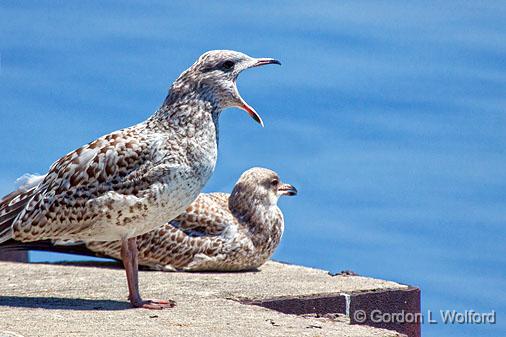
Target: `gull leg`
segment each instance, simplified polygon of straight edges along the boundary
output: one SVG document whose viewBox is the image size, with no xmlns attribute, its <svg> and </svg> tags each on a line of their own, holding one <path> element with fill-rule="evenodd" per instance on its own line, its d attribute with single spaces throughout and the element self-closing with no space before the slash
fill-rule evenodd
<svg viewBox="0 0 506 337">
<path fill-rule="evenodd" d="M 129 294 L 129 299 L 132 306 L 134 307 L 159 310 L 166 308 L 174 307 L 176 302 L 169 300 L 170 301 L 154 300 L 142 300 L 139 290 L 138 279 L 138 252 L 135 238 L 131 238 L 122 240 L 121 255 L 126 272 Z"/>
</svg>

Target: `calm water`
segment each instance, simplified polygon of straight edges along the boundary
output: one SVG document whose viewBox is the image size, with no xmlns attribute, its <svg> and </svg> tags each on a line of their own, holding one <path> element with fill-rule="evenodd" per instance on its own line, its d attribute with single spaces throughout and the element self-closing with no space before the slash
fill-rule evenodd
<svg viewBox="0 0 506 337">
<path fill-rule="evenodd" d="M 253 166 L 265 166 L 277 170 L 283 179 L 298 187 L 301 195 L 280 201 L 286 218 L 286 234 L 276 254 L 277 259 L 335 271 L 350 269 L 363 274 L 420 286 L 423 294 L 423 310 L 466 309 L 497 312 L 497 325 L 424 325 L 426 336 L 485 336 L 506 334 L 506 214 L 504 206 L 506 202 L 506 3 L 487 1 L 487 7 L 469 2 L 339 2 L 281 2 L 276 5 L 240 5 L 235 2 L 181 5 L 98 2 L 51 4 L 25 1 L 23 6 L 5 0 L 0 3 L 0 116 L 0 193 L 8 193 L 15 179 L 25 172 L 44 173 L 55 159 L 96 137 L 145 119 L 161 102 L 171 81 L 201 53 L 210 49 L 237 49 L 255 56 L 276 57 L 283 61 L 283 67 L 267 67 L 243 74 L 238 82 L 243 97 L 261 113 L 267 126 L 263 130 L 238 109 L 224 112 L 221 119 L 220 157 L 217 169 L 206 191 L 229 191 L 243 170 Z M 34 252 L 34 261 L 57 260 L 63 257 Z"/>
</svg>

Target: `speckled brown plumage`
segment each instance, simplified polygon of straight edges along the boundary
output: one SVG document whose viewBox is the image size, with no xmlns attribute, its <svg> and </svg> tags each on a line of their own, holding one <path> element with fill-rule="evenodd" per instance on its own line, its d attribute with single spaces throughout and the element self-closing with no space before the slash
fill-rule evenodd
<svg viewBox="0 0 506 337">
<path fill-rule="evenodd" d="M 232 51 L 211 51 L 204 54 L 174 82 L 165 101 L 155 114 L 146 121 L 131 127 L 108 134 L 72 152 L 55 162 L 40 182 L 0 201 L 0 244 L 12 238 L 21 241 L 30 241 L 48 239 L 89 240 L 122 240 L 124 253 L 123 260 L 130 263 L 126 269 L 129 279 L 136 279 L 136 249 L 134 237 L 146 233 L 181 213 L 197 196 L 213 172 L 217 158 L 218 118 L 222 110 L 233 106 L 245 109 L 258 120 L 256 112 L 244 102 L 238 93 L 235 83 L 236 78 L 242 70 L 263 64 L 280 63 L 271 59 L 255 59 L 241 53 Z M 140 298 L 134 284 L 129 297 L 133 305 L 138 306 Z"/>
<path fill-rule="evenodd" d="M 270 258 L 280 241 L 284 227 L 283 215 L 277 205 L 278 197 L 282 195 L 296 195 L 296 190 L 293 186 L 281 183 L 276 173 L 270 170 L 261 168 L 253 168 L 242 174 L 231 194 L 217 193 L 202 194 L 178 217 L 166 224 L 137 238 L 139 249 L 139 264 L 157 270 L 178 270 L 195 271 L 200 270 L 217 271 L 244 270 L 256 268 Z M 121 241 L 105 242 L 93 241 L 85 243 L 69 242 L 55 242 L 45 241 L 30 245 L 12 242 L 11 247 L 82 254 L 120 259 Z"/>
<path fill-rule="evenodd" d="M 245 172 L 238 181 L 231 195 L 224 193 L 201 194 L 180 216 L 161 227 L 137 238 L 139 249 L 139 264 L 161 270 L 208 270 L 217 271 L 254 269 L 271 257 L 281 238 L 284 227 L 283 215 L 277 205 L 277 198 L 282 195 L 293 195 L 297 192 L 292 186 L 280 183 L 277 174 L 271 170 L 260 168 L 254 168 Z M 87 242 L 87 248 L 100 255 L 120 259 L 120 242 Z"/>
</svg>

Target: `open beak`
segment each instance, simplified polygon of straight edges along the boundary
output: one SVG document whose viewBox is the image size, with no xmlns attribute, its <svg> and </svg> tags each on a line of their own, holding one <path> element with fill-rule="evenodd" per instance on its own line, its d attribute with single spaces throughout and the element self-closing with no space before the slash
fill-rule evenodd
<svg viewBox="0 0 506 337">
<path fill-rule="evenodd" d="M 242 104 L 238 107 L 241 109 L 245 111 L 258 123 L 263 127 L 264 127 L 264 125 L 263 121 L 258 113 L 241 98 Z"/>
<path fill-rule="evenodd" d="M 241 98 L 240 99 L 240 103 L 238 107 L 243 110 L 247 112 L 253 119 L 263 127 L 264 127 L 264 124 L 260 116 L 255 110 L 254 108 L 249 105 Z M 254 59 L 254 60 L 248 68 L 256 67 L 271 64 L 276 64 L 281 65 L 281 62 L 275 59 L 269 58 L 256 58 L 258 59 Z"/>
<path fill-rule="evenodd" d="M 282 195 L 293 196 L 297 195 L 297 190 L 294 186 L 287 184 L 281 184 L 278 188 L 279 193 Z"/>
</svg>

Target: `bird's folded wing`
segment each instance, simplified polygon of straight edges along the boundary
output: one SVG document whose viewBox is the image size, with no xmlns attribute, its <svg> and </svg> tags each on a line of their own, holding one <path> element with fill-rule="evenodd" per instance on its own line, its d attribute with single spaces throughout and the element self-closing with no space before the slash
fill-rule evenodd
<svg viewBox="0 0 506 337">
<path fill-rule="evenodd" d="M 203 235 L 220 235 L 226 227 L 235 221 L 234 218 L 228 209 L 228 194 L 222 193 L 213 193 L 209 194 L 200 194 L 198 198 L 187 208 L 185 212 L 180 215 L 168 223 L 170 225 L 180 229 L 190 235 L 200 236 Z"/>
<path fill-rule="evenodd" d="M 85 226 L 93 217 L 88 201 L 98 198 L 111 191 L 121 194 L 135 194 L 147 186 L 137 183 L 150 168 L 150 151 L 134 129 L 130 128 L 106 135 L 68 154 L 53 164 L 45 178 L 35 189 L 30 192 L 30 198 L 13 223 L 14 231 L 22 229 L 24 233 L 30 233 L 32 228 L 36 226 L 31 239 L 50 239 L 55 231 L 60 235 L 68 231 L 79 232 L 79 226 Z"/>
</svg>

